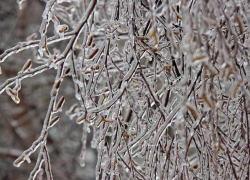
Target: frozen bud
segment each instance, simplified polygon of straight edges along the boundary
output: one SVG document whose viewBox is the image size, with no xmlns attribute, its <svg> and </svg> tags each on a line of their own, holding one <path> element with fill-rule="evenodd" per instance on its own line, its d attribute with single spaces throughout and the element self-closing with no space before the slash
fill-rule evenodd
<svg viewBox="0 0 250 180">
<path fill-rule="evenodd" d="M 187 109 L 191 112 L 195 120 L 197 120 L 198 116 L 198 112 L 197 112 L 196 108 L 189 103 L 186 104 Z"/>
<path fill-rule="evenodd" d="M 54 117 L 52 120 L 51 120 L 49 124 L 49 128 L 53 127 L 59 120 L 60 119 L 59 116 Z"/>
<path fill-rule="evenodd" d="M 225 150 L 224 146 L 221 141 L 219 141 L 218 148 L 220 150 L 225 152 L 227 150 Z"/>
<path fill-rule="evenodd" d="M 61 82 L 62 81 L 58 80 L 55 85 L 55 87 L 57 90 L 60 86 Z"/>
<path fill-rule="evenodd" d="M 194 61 L 198 61 L 207 60 L 206 57 L 207 59 L 207 55 L 203 54 L 199 54 L 201 55 L 194 56 L 192 59 L 193 63 Z"/>
<path fill-rule="evenodd" d="M 22 69 L 22 72 L 24 72 L 30 69 L 32 65 L 32 62 L 29 58 L 26 63 L 24 65 Z"/>
<path fill-rule="evenodd" d="M 31 41 L 35 39 L 36 37 L 37 39 L 37 33 L 34 33 L 32 34 L 26 38 L 27 41 Z"/>
<path fill-rule="evenodd" d="M 6 90 L 7 93 L 12 99 L 16 104 L 19 104 L 20 100 L 18 96 L 17 92 L 12 89 L 8 87 Z"/>
<path fill-rule="evenodd" d="M 99 49 L 97 48 L 93 50 L 87 58 L 90 59 L 91 59 L 95 56 Z"/>
<path fill-rule="evenodd" d="M 158 39 L 157 30 L 155 27 L 151 29 L 148 36 L 150 40 L 152 37 L 154 41 L 154 45 L 158 44 Z"/>
<path fill-rule="evenodd" d="M 240 86 L 243 81 L 241 80 L 235 84 L 232 89 L 232 97 L 235 98 L 237 97 L 237 90 L 238 90 Z"/>
<path fill-rule="evenodd" d="M 53 58 L 55 61 L 57 59 L 59 54 L 60 54 L 60 50 L 59 50 L 55 48 L 52 50 L 54 51 Z"/>
<path fill-rule="evenodd" d="M 164 68 L 165 71 L 167 72 L 171 72 L 172 68 L 172 66 L 170 65 L 166 65 Z"/>
<path fill-rule="evenodd" d="M 194 164 L 196 165 L 193 165 L 193 169 L 197 169 L 198 168 L 198 164 Z"/>
<path fill-rule="evenodd" d="M 203 92 L 202 97 L 207 105 L 211 108 L 215 107 L 214 106 L 211 101 L 212 100 L 208 97 L 206 93 L 204 93 Z"/>
<path fill-rule="evenodd" d="M 84 112 L 83 115 L 81 115 L 78 119 L 77 117 L 76 123 L 79 124 L 83 123 L 86 119 L 86 114 Z"/>
<path fill-rule="evenodd" d="M 55 108 L 55 112 L 61 111 L 61 109 L 65 101 L 65 97 L 63 95 L 58 102 Z"/>
<path fill-rule="evenodd" d="M 43 35 L 39 44 L 39 50 L 38 50 L 40 54 L 41 58 L 43 55 L 44 52 L 45 54 L 45 55 L 49 56 L 50 54 L 49 50 L 47 46 L 47 38 L 44 34 L 44 37 Z"/>
<path fill-rule="evenodd" d="M 63 37 L 64 36 L 64 32 L 68 31 L 69 27 L 66 25 L 58 25 L 56 28 L 57 35 L 58 33 L 60 37 Z"/>
<path fill-rule="evenodd" d="M 237 14 L 236 17 L 237 22 L 239 27 L 240 33 L 241 34 L 243 34 L 244 30 L 243 22 L 239 14 Z"/>
<path fill-rule="evenodd" d="M 70 109 L 66 112 L 66 114 L 71 115 L 73 114 L 78 106 L 78 104 L 73 104 L 75 105 L 72 105 Z"/>
<path fill-rule="evenodd" d="M 64 75 L 68 75 L 70 71 L 70 68 L 69 67 L 64 70 Z"/>
<path fill-rule="evenodd" d="M 75 7 L 73 6 L 69 6 L 71 7 L 67 7 L 66 10 L 69 14 L 73 14 L 74 10 L 75 12 Z"/>
<path fill-rule="evenodd" d="M 90 46 L 92 43 L 93 37 L 94 36 L 90 35 L 87 42 L 87 46 Z"/>
<path fill-rule="evenodd" d="M 106 99 L 106 95 L 104 93 L 101 98 L 100 96 L 100 98 L 98 104 L 101 105 L 103 104 L 105 99 Z"/>
<path fill-rule="evenodd" d="M 109 123 L 113 122 L 113 120 L 104 118 L 103 121 Z"/>
<path fill-rule="evenodd" d="M 25 160 L 25 156 L 23 155 L 19 156 L 14 162 L 14 166 L 19 167 Z"/>
<path fill-rule="evenodd" d="M 51 96 L 55 96 L 58 91 L 59 88 L 61 83 L 61 80 L 57 80 L 54 85 L 54 88 L 52 89 L 50 94 Z"/>
</svg>

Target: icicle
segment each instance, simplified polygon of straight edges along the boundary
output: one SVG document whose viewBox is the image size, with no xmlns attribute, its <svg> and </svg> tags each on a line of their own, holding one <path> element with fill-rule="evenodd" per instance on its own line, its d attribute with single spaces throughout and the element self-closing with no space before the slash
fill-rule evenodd
<svg viewBox="0 0 250 180">
<path fill-rule="evenodd" d="M 82 145 L 80 157 L 80 166 L 83 167 L 85 166 L 85 159 L 86 151 L 87 137 L 88 134 L 86 129 L 87 127 L 85 123 L 84 127 L 81 141 L 82 143 Z"/>
<path fill-rule="evenodd" d="M 17 0 L 18 6 L 19 6 L 19 10 L 22 10 L 23 6 L 22 2 L 23 3 L 27 0 Z"/>
<path fill-rule="evenodd" d="M 27 156 L 26 155 L 25 160 L 29 163 L 31 163 L 31 161 L 29 157 Z"/>
<path fill-rule="evenodd" d="M 56 0 L 51 0 L 47 2 L 45 9 L 42 16 L 43 18 L 42 23 L 40 27 L 39 31 L 41 35 L 41 37 L 45 36 L 46 32 L 47 34 L 47 29 L 49 25 L 49 21 L 51 20 L 51 16 L 53 15 L 51 15 L 53 11 L 53 8 L 56 2 Z"/>
<path fill-rule="evenodd" d="M 91 142 L 91 148 L 95 149 L 97 146 L 97 139 L 96 135 L 97 137 L 96 126 L 93 126 L 93 136 Z"/>
</svg>

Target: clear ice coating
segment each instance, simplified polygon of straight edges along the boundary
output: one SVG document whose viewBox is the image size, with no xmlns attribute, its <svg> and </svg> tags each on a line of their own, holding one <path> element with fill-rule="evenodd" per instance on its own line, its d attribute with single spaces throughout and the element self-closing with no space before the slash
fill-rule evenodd
<svg viewBox="0 0 250 180">
<path fill-rule="evenodd" d="M 50 100 L 40 136 L 33 144 L 16 159 L 14 165 L 18 167 L 23 163 L 30 163 L 31 155 L 40 147 L 38 158 L 29 179 L 35 179 L 44 170 L 48 179 L 53 179 L 52 173 L 58 173 L 56 167 L 54 172 L 49 155 L 54 153 L 54 144 L 49 141 L 48 136 L 59 140 L 62 126 L 67 123 L 68 132 L 58 146 L 57 151 L 70 149 L 79 144 L 80 166 L 87 168 L 90 159 L 94 161 L 95 157 L 89 157 L 87 152 L 92 148 L 97 151 L 95 175 L 97 179 L 249 179 L 250 171 L 248 167 L 250 151 L 249 120 L 249 105 L 250 101 L 249 78 L 250 73 L 249 62 L 249 32 L 250 22 L 248 17 L 250 4 L 246 1 L 221 0 L 217 1 L 143 0 L 139 1 L 127 0 L 44 0 L 46 5 L 42 14 L 38 38 L 34 33 L 27 38 L 27 42 L 20 42 L 14 47 L 4 50 L 0 57 L 1 68 L 0 93 L 6 92 L 13 101 L 21 106 L 20 99 L 33 97 L 44 86 L 51 85 Z M 7 77 L 11 68 L 6 61 L 9 57 L 29 49 L 35 54 L 27 60 L 20 56 L 11 63 L 14 69 L 18 68 L 14 77 Z M 80 129 L 70 129 L 73 122 L 82 127 L 81 140 L 65 139 L 79 134 Z M 72 157 L 70 153 L 58 161 L 67 167 L 71 164 L 67 161 Z M 71 121 L 67 121 L 60 113 L 65 106 L 69 107 L 65 113 Z M 34 77 L 37 89 L 30 91 L 28 87 Z M 19 7 L 25 7 L 24 0 L 17 0 Z M 11 124 L 15 130 L 19 123 Z M 22 81 L 28 78 L 32 80 L 30 82 Z M 34 117 L 34 124 L 40 125 Z M 50 80 L 53 75 L 55 80 Z"/>
<path fill-rule="evenodd" d="M 16 104 L 19 104 L 20 102 L 20 100 L 18 96 L 18 92 L 8 87 L 6 88 L 6 92 Z"/>
</svg>

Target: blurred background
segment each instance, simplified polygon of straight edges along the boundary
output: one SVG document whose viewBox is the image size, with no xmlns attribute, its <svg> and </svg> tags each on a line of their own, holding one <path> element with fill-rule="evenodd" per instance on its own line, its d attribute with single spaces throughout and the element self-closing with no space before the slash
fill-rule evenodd
<svg viewBox="0 0 250 180">
<path fill-rule="evenodd" d="M 13 166 L 14 160 L 25 150 L 30 147 L 33 141 L 39 137 L 50 99 L 50 91 L 54 82 L 55 74 L 55 70 L 51 70 L 28 79 L 22 81 L 22 87 L 19 92 L 20 104 L 15 104 L 11 98 L 4 91 L 0 96 L 0 180 L 21 180 L 28 179 L 30 173 L 35 165 L 38 153 L 34 153 L 31 157 L 31 163 L 24 162 L 19 168 Z M 72 104 L 76 103 L 74 95 L 74 86 L 70 77 L 66 77 L 63 82 L 59 92 L 59 96 L 65 96 L 66 102 L 63 107 L 63 111 L 59 114 L 60 120 L 49 132 L 48 141 L 48 145 L 54 179 L 67 180 L 67 179 L 76 180 L 95 179 L 96 151 L 90 148 L 89 141 L 92 135 L 88 135 L 87 149 L 86 154 L 86 164 L 84 168 L 80 166 L 79 159 L 81 148 L 82 126 L 75 123 L 75 119 L 71 120 L 65 114 Z M 38 33 L 42 18 L 41 18 L 45 5 L 44 1 L 26 1 L 21 11 L 15 0 L 0 0 L 0 55 L 5 50 L 16 45 L 19 42 L 26 41 L 27 37 L 34 33 Z M 0 85 L 7 79 L 15 76 L 27 60 L 32 58 L 36 51 L 26 50 L 10 57 L 6 61 L 0 65 L 2 72 L 0 76 Z M 46 179 L 46 175 L 44 172 L 41 179 Z M 58 45 L 63 47 L 63 44 Z"/>
</svg>

